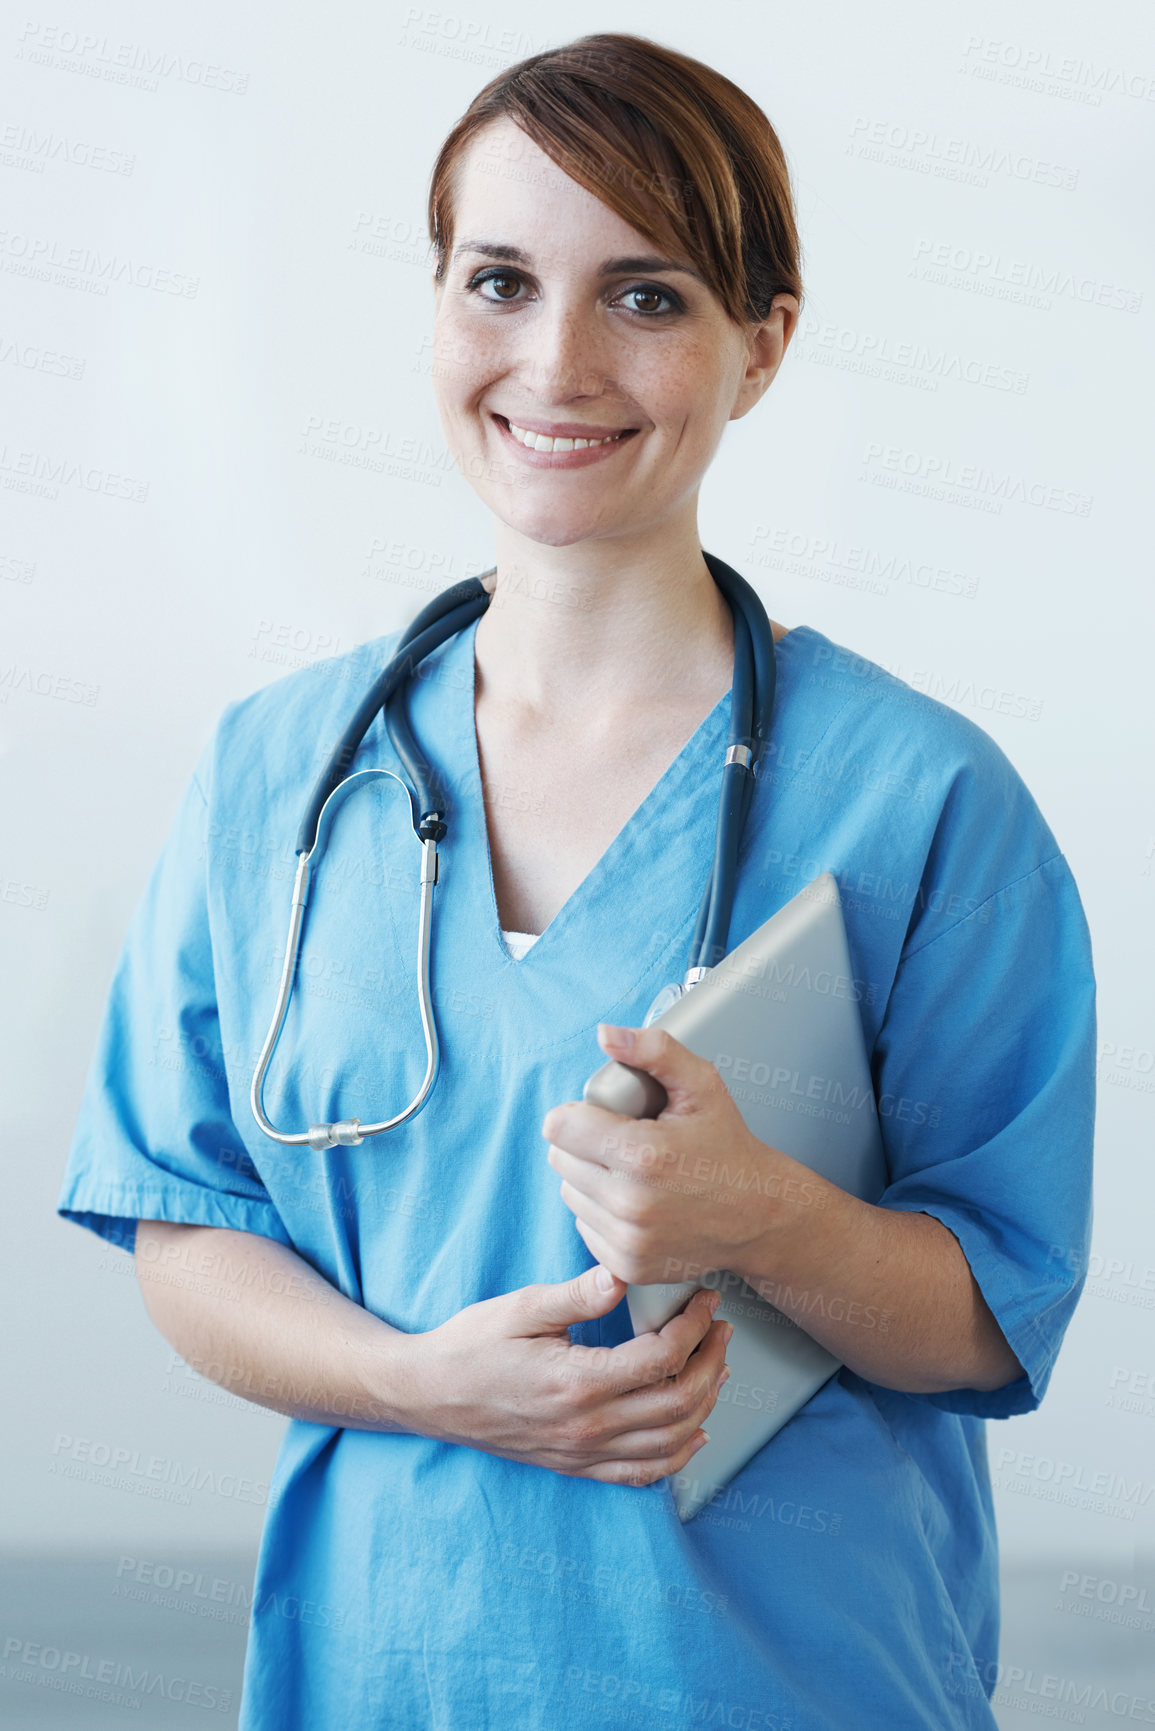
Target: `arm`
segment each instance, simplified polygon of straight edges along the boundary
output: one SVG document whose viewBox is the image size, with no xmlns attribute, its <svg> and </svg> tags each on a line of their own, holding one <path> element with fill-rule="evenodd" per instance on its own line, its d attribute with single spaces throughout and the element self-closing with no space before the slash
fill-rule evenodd
<svg viewBox="0 0 1155 1731">
<path fill-rule="evenodd" d="M 404 1411 L 412 1396 L 410 1365 L 405 1351 L 409 1338 L 346 1298 L 289 1247 L 254 1233 L 141 1219 L 136 1230 L 135 1265 L 145 1306 L 159 1331 L 194 1370 L 242 1397 L 296 1419 L 381 1431 L 408 1430 Z"/>
<path fill-rule="evenodd" d="M 561 1192 L 590 1251 L 624 1279 L 646 1283 L 700 1279 L 710 1271 L 732 1270 L 861 1377 L 902 1392 L 933 1393 L 961 1387 L 1000 1389 L 1023 1372 L 982 1296 L 963 1251 L 948 1228 L 928 1214 L 893 1210 L 864 1203 L 751 1134 L 714 1066 L 657 1029 L 606 1031 L 602 1043 L 608 1055 L 649 1071 L 665 1086 L 670 1100 L 659 1119 L 636 1124 L 597 1107 L 572 1102 L 550 1111 L 542 1132 L 564 1146 L 551 1146 L 549 1159 L 564 1180 Z M 633 1033 L 632 1045 L 612 1036 Z"/>
<path fill-rule="evenodd" d="M 574 1345 L 568 1324 L 605 1314 L 621 1300 L 625 1289 L 602 1269 L 591 1268 L 570 1282 L 535 1285 L 472 1305 L 429 1332 L 408 1335 L 349 1300 L 286 1245 L 243 1231 L 142 1220 L 136 1227 L 135 1260 L 147 1310 L 160 1331 L 195 1370 L 245 1398 L 300 1420 L 366 1430 L 416 1433 L 603 1482 L 644 1485 L 683 1469 L 707 1438 L 701 1428 L 725 1379 L 724 1351 L 730 1325 L 712 1321 L 718 1298 L 706 1294 L 658 1333 L 609 1348 Z"/>
<path fill-rule="evenodd" d="M 740 1277 L 866 1380 L 904 1392 L 933 1394 L 961 1386 L 994 1391 L 1024 1374 L 985 1301 L 957 1239 L 942 1222 L 928 1214 L 892 1210 L 867 1204 L 772 1148 L 769 1164 L 784 1187 L 805 1181 L 811 1202 L 798 1208 L 773 1196 L 762 1198 L 761 1231 L 733 1266 Z"/>
</svg>

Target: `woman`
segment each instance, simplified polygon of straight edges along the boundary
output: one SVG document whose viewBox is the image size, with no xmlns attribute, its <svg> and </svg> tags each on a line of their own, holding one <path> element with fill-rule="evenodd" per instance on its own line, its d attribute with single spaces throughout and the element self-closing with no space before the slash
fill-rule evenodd
<svg viewBox="0 0 1155 1731">
<path fill-rule="evenodd" d="M 772 382 L 795 328 L 801 291 L 789 182 L 778 140 L 757 105 L 710 68 L 639 37 L 599 34 L 523 62 L 487 85 L 445 143 L 432 177 L 437 398 L 454 458 L 493 514 L 498 558 L 489 610 L 425 662 L 408 698 L 412 730 L 444 784 L 448 813 L 433 945 L 442 1070 L 429 1106 L 383 1138 L 315 1154 L 264 1138 L 248 1112 L 249 1076 L 271 1011 L 300 806 L 394 637 L 277 682 L 227 709 L 197 771 L 127 941 L 72 1151 L 60 1211 L 135 1253 L 149 1312 L 170 1342 L 206 1375 L 289 1417 L 261 1542 L 241 1725 L 561 1728 L 566 1726 L 992 1727 L 998 1563 L 982 1421 L 1037 1406 L 1078 1294 L 1089 1213 L 1095 994 L 1086 924 L 1069 868 L 1027 788 L 985 732 L 809 627 L 773 624 L 779 679 L 771 741 L 746 822 L 729 944 L 735 945 L 823 869 L 839 878 L 891 1181 L 878 1207 L 815 1179 L 802 1208 L 786 1180 L 805 1169 L 749 1135 L 711 1065 L 641 1021 L 657 987 L 682 968 L 710 858 L 734 653 L 733 621 L 702 557 L 697 492 L 728 422 L 749 413 Z M 297 987 L 265 1095 L 276 1125 L 399 1112 L 425 1069 L 412 977 L 414 849 L 406 803 L 386 779 L 342 807 L 309 911 Z M 725 1382 L 726 1329 L 704 1291 L 658 1334 L 632 1339 L 623 1281 L 660 1279 L 670 1257 L 736 1270 L 787 1309 L 845 1365 L 693 1522 L 678 1522 L 669 1477 L 687 1469 Z M 670 1097 L 649 1138 L 690 1155 L 739 1153 L 765 1180 L 740 1210 L 721 1189 L 691 1195 L 642 1184 L 606 1151 L 619 1118 L 578 1102 L 583 1082 L 608 1053 L 653 1072 Z M 398 767 L 379 716 L 356 763 Z"/>
</svg>

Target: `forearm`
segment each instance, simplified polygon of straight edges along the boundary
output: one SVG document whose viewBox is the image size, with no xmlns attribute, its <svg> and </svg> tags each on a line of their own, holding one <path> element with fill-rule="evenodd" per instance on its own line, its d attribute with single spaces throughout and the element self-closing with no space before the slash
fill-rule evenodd
<svg viewBox="0 0 1155 1731">
<path fill-rule="evenodd" d="M 377 1431 L 407 1431 L 412 1339 L 348 1299 L 291 1249 L 271 1239 L 242 1231 L 141 1220 L 137 1228 L 135 1263 L 145 1305 L 157 1329 L 196 1371 L 242 1397 L 293 1418 Z"/>
<path fill-rule="evenodd" d="M 927 1393 L 961 1387 L 997 1389 L 1021 1377 L 1022 1369 L 983 1298 L 958 1241 L 942 1222 L 927 1214 L 892 1210 L 863 1202 L 781 1154 L 778 1158 L 804 1181 L 793 1189 L 806 1200 L 786 1202 L 767 1197 L 764 1228 L 735 1272 L 864 1379 L 901 1391 Z"/>
</svg>

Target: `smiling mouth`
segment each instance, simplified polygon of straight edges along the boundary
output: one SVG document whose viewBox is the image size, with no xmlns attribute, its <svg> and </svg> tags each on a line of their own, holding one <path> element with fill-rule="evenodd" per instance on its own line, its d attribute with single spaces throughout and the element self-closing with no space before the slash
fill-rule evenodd
<svg viewBox="0 0 1155 1731">
<path fill-rule="evenodd" d="M 502 424 L 510 434 L 528 449 L 546 454 L 567 452 L 600 447 L 625 441 L 640 430 L 636 428 L 627 428 L 618 433 L 602 438 L 590 438 L 562 436 L 554 437 L 535 433 L 514 423 L 507 417 L 495 413 L 494 418 Z"/>
</svg>

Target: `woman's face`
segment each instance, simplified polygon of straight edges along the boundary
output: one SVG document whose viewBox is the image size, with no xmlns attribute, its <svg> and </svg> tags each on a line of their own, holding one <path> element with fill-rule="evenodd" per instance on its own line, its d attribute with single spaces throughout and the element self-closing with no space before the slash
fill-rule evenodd
<svg viewBox="0 0 1155 1731">
<path fill-rule="evenodd" d="M 797 319 L 797 301 L 780 294 L 764 326 L 736 327 L 686 258 L 656 245 L 565 174 L 514 122 L 502 118 L 478 133 L 458 169 L 453 250 L 441 285 L 435 285 L 434 382 L 443 429 L 454 458 L 479 496 L 503 523 L 534 542 L 560 546 L 653 530 L 693 501 L 728 420 L 744 415 L 771 382 Z M 594 439 L 623 435 L 595 448 L 526 448 L 509 423 L 529 434 Z"/>
</svg>

